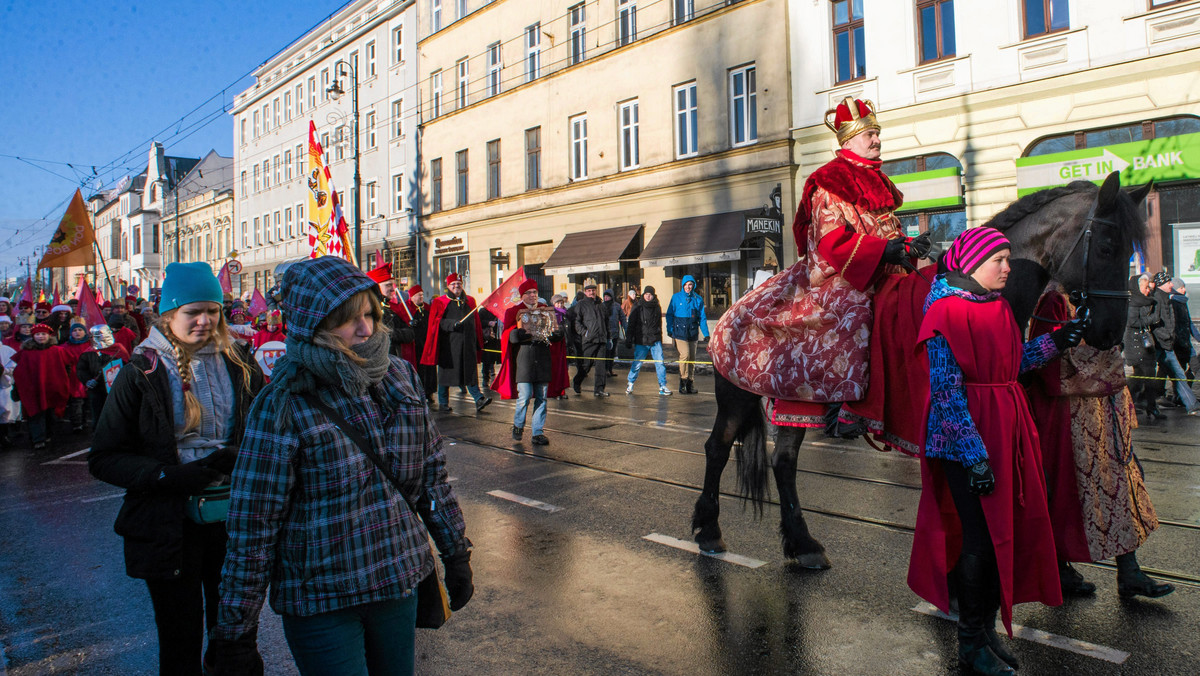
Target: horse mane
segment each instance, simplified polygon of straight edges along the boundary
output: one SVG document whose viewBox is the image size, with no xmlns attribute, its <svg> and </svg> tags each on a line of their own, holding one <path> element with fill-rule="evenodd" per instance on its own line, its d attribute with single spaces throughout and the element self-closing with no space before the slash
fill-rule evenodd
<svg viewBox="0 0 1200 676">
<path fill-rule="evenodd" d="M 984 225 L 1003 232 L 1029 216 L 1039 211 L 1055 200 L 1070 195 L 1085 193 L 1097 193 L 1100 187 L 1090 181 L 1075 181 L 1067 185 L 1031 193 L 1017 200 L 991 218 Z M 1122 230 L 1122 238 L 1143 249 L 1148 233 L 1148 228 L 1138 208 L 1126 191 L 1120 190 L 1117 200 L 1118 217 L 1115 221 Z"/>
</svg>

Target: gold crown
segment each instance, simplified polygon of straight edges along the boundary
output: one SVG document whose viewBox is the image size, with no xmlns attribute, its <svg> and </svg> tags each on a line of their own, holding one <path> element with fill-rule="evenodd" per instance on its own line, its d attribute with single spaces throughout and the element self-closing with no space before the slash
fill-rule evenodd
<svg viewBox="0 0 1200 676">
<path fill-rule="evenodd" d="M 876 106 L 868 99 L 861 100 L 871 112 L 865 116 L 860 116 L 856 99 L 847 96 L 840 105 L 845 105 L 852 119 L 842 122 L 840 127 L 836 125 L 837 107 L 830 109 L 826 112 L 824 121 L 826 126 L 835 132 L 839 145 L 868 129 L 881 130 L 874 111 Z"/>
</svg>

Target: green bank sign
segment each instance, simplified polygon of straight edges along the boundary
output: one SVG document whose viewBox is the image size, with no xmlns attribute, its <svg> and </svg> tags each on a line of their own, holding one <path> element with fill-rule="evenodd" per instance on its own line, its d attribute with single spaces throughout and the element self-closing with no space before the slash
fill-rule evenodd
<svg viewBox="0 0 1200 676">
<path fill-rule="evenodd" d="M 904 196 L 904 202 L 899 212 L 963 206 L 965 202 L 962 192 L 961 167 L 947 168 L 889 176 Z"/>
<path fill-rule="evenodd" d="M 1196 133 L 1053 154 L 1016 159 L 1018 196 L 1080 180 L 1086 180 L 1099 183 L 1112 171 L 1120 172 L 1121 183 L 1125 186 L 1186 179 L 1200 179 L 1200 133 Z"/>
</svg>

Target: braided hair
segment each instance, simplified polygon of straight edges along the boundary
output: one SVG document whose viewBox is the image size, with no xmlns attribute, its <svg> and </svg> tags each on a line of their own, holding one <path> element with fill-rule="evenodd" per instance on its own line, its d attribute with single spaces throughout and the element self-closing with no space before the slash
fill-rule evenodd
<svg viewBox="0 0 1200 676">
<path fill-rule="evenodd" d="M 183 390 L 184 408 L 184 433 L 196 430 L 201 424 L 203 408 L 191 387 L 193 376 L 191 365 L 192 358 L 195 352 L 211 343 L 215 343 L 218 351 L 241 369 L 243 376 L 243 386 L 248 392 L 250 385 L 250 366 L 240 355 L 236 349 L 223 313 L 218 313 L 219 317 L 211 338 L 205 344 L 197 346 L 189 346 L 181 342 L 171 331 L 170 324 L 179 308 L 175 308 L 159 316 L 154 324 L 172 346 Z"/>
</svg>

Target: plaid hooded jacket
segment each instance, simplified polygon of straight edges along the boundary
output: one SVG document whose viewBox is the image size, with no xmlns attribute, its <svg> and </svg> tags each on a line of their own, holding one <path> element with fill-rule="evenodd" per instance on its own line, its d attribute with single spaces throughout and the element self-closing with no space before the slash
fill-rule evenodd
<svg viewBox="0 0 1200 676">
<path fill-rule="evenodd" d="M 468 547 L 462 513 L 447 479 L 442 439 L 429 417 L 422 386 L 412 366 L 394 355 L 384 380 L 359 397 L 320 380 L 288 355 L 275 367 L 277 376 L 253 403 L 234 474 L 227 526 L 229 538 L 215 638 L 234 639 L 254 632 L 269 583 L 271 607 L 280 614 L 307 616 L 406 595 L 434 568 L 428 534 L 444 556 Z M 283 289 L 290 328 L 287 345 L 310 341 L 320 320 L 355 294 L 376 284 L 347 262 L 331 256 L 292 265 L 285 278 Z M 399 481 L 423 518 L 415 515 L 402 495 L 343 431 L 302 397 L 313 394 L 362 432 Z"/>
</svg>

